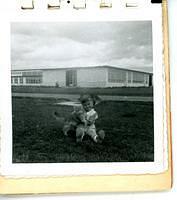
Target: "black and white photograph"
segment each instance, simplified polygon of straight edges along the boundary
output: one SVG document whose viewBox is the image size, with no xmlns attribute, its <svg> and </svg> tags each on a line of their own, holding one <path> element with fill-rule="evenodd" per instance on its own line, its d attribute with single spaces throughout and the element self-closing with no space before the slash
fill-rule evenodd
<svg viewBox="0 0 177 200">
<path fill-rule="evenodd" d="M 12 163 L 16 164 L 25 163 L 60 163 L 135 162 L 154 162 L 154 103 L 153 86 L 154 88 L 153 66 L 152 21 L 105 21 L 91 22 L 11 22 L 11 85 L 12 107 Z"/>
</svg>

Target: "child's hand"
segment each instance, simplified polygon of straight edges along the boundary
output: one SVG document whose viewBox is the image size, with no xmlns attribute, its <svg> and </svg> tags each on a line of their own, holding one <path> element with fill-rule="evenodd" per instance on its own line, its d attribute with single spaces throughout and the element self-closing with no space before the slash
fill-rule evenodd
<svg viewBox="0 0 177 200">
<path fill-rule="evenodd" d="M 86 120 L 84 120 L 84 125 L 87 126 L 88 125 L 88 121 Z"/>
<path fill-rule="evenodd" d="M 95 123 L 95 120 L 87 120 L 87 125 L 90 126 Z"/>
<path fill-rule="evenodd" d="M 81 118 L 81 123 L 85 125 L 83 126 L 87 126 L 88 125 L 88 121 L 84 118 L 82 120 Z"/>
</svg>

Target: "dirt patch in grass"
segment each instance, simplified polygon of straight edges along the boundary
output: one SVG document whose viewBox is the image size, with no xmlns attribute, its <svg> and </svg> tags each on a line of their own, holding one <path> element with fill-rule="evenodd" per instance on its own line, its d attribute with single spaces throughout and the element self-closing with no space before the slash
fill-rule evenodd
<svg viewBox="0 0 177 200">
<path fill-rule="evenodd" d="M 13 98 L 13 163 L 49 163 L 72 162 L 135 162 L 154 161 L 154 143 L 153 120 L 153 103 L 149 102 L 128 102 L 104 101 L 99 104 L 95 108 L 99 114 L 99 118 L 96 123 L 97 129 L 104 129 L 106 133 L 105 141 L 101 144 L 95 144 L 87 135 L 81 144 L 76 144 L 74 133 L 69 137 L 64 136 L 62 132 L 62 124 L 58 123 L 53 117 L 53 112 L 57 111 L 59 113 L 64 117 L 68 116 L 73 109 L 71 106 L 59 105 L 55 105 L 60 100 L 50 99 L 24 98 Z"/>
</svg>

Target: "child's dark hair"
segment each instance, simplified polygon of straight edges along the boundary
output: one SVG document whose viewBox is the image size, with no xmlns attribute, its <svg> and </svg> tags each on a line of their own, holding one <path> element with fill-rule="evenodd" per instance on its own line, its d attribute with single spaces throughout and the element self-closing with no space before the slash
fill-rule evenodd
<svg viewBox="0 0 177 200">
<path fill-rule="evenodd" d="M 101 101 L 101 98 L 98 96 L 94 94 L 82 94 L 79 99 L 79 100 L 81 103 L 82 104 L 87 103 L 85 102 L 92 101 L 93 103 L 93 105 L 95 105 Z"/>
</svg>

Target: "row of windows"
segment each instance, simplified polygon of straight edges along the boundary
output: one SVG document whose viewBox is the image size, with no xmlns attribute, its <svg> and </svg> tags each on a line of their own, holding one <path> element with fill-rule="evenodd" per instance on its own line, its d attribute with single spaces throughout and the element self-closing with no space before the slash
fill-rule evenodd
<svg viewBox="0 0 177 200">
<path fill-rule="evenodd" d="M 13 77 L 13 75 L 16 76 L 21 76 L 22 74 L 22 72 L 17 71 L 12 71 L 11 73 Z"/>
<path fill-rule="evenodd" d="M 136 83 L 144 83 L 144 74 L 135 72 L 133 72 L 133 82 Z"/>
<path fill-rule="evenodd" d="M 126 78 L 126 72 L 124 71 L 119 71 L 111 69 L 111 71 L 109 68 L 108 75 L 108 81 L 113 83 L 117 83 L 117 82 L 121 83 L 125 82 Z"/>
<path fill-rule="evenodd" d="M 40 71 L 24 71 L 23 73 L 22 71 L 22 76 L 28 77 L 31 76 L 29 77 L 33 77 L 36 76 L 34 77 L 38 76 L 42 76 L 42 72 Z"/>
<path fill-rule="evenodd" d="M 12 77 L 11 79 L 11 83 L 14 84 L 22 84 L 26 83 L 27 84 L 38 84 L 42 83 L 42 77 L 24 77 L 26 78 L 20 77 Z"/>
<path fill-rule="evenodd" d="M 38 84 L 42 83 L 42 78 L 40 77 L 29 77 L 31 78 L 26 78 L 26 84 Z"/>
<path fill-rule="evenodd" d="M 148 81 L 148 75 L 142 74 L 144 73 L 133 72 L 129 72 L 111 69 L 109 69 L 108 74 L 108 81 L 112 83 L 126 83 L 127 80 L 129 84 L 130 83 L 132 82 L 135 83 L 146 83 L 147 85 Z"/>
</svg>

